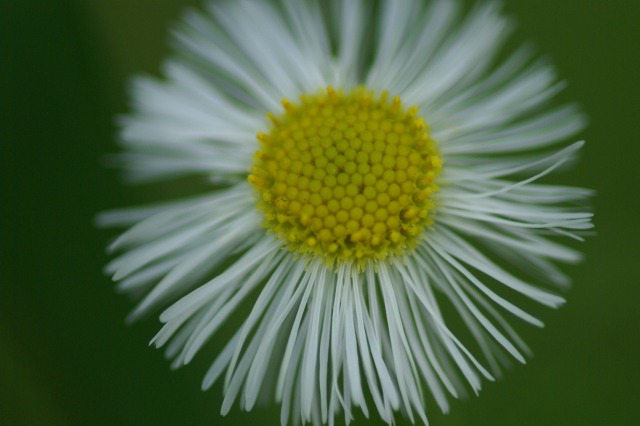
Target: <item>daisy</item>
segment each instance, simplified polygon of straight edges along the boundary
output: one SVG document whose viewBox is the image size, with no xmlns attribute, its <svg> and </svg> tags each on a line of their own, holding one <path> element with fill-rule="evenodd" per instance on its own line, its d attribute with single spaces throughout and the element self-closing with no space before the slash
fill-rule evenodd
<svg viewBox="0 0 640 426">
<path fill-rule="evenodd" d="M 591 214 L 583 207 L 588 190 L 537 182 L 574 159 L 583 142 L 555 147 L 582 129 L 586 121 L 576 106 L 548 107 L 547 103 L 563 86 L 550 64 L 536 59 L 526 46 L 497 61 L 512 25 L 495 2 L 483 3 L 464 14 L 457 0 L 364 1 L 245 0 L 208 2 L 206 12 L 188 11 L 172 36 L 176 54 L 164 65 L 165 80 L 143 77 L 133 83 L 133 113 L 122 120 L 123 165 L 130 180 L 143 183 L 199 175 L 207 184 L 202 194 L 146 207 L 122 209 L 100 215 L 101 225 L 129 227 L 109 248 L 119 255 L 106 267 L 121 291 L 142 296 L 130 320 L 159 310 L 163 326 L 151 343 L 164 347 L 175 368 L 189 363 L 205 344 L 215 339 L 217 354 L 203 380 L 203 390 L 221 381 L 224 390 L 223 415 L 235 404 L 250 411 L 260 398 L 281 403 L 281 422 L 331 424 L 339 414 L 348 423 L 357 415 L 378 416 L 391 425 L 397 413 L 426 424 L 431 400 L 446 413 L 449 398 L 479 391 L 483 380 L 493 380 L 511 358 L 524 363 L 530 352 L 510 324 L 513 317 L 540 328 L 543 323 L 520 306 L 527 298 L 554 309 L 565 302 L 556 292 L 570 283 L 557 264 L 578 262 L 581 254 L 556 242 L 560 236 L 578 239 L 591 227 Z M 217 346 L 221 329 L 233 337 Z"/>
</svg>

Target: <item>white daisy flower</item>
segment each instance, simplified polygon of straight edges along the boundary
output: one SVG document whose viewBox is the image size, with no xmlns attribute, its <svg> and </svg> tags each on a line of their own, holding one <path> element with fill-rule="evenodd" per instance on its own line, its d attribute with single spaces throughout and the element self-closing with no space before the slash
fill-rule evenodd
<svg viewBox="0 0 640 426">
<path fill-rule="evenodd" d="M 547 103 L 563 86 L 551 65 L 536 59 L 526 47 L 496 63 L 512 25 L 495 2 L 483 3 L 464 14 L 456 0 L 398 1 L 243 0 L 208 2 L 205 12 L 188 11 L 173 37 L 176 53 L 165 65 L 166 80 L 143 77 L 133 83 L 133 113 L 121 121 L 124 164 L 130 178 L 144 183 L 192 175 L 205 177 L 208 188 L 202 195 L 146 207 L 117 210 L 100 215 L 101 225 L 129 227 L 109 248 L 119 254 L 106 268 L 122 291 L 142 296 L 130 319 L 161 309 L 162 328 L 151 343 L 164 347 L 175 368 L 188 363 L 232 318 L 241 324 L 217 355 L 203 381 L 204 390 L 220 380 L 224 387 L 223 415 L 235 405 L 251 411 L 259 398 L 281 403 L 281 423 L 332 424 L 340 414 L 348 424 L 356 415 L 379 416 L 391 425 L 398 410 L 413 422 L 426 422 L 431 399 L 446 413 L 449 398 L 479 391 L 483 379 L 493 380 L 511 357 L 523 363 L 530 351 L 510 325 L 511 316 L 540 328 L 542 322 L 518 306 L 527 298 L 554 309 L 565 302 L 556 292 L 569 281 L 556 264 L 578 262 L 581 254 L 556 242 L 557 236 L 579 239 L 591 225 L 591 215 L 583 206 L 589 190 L 537 182 L 575 157 L 583 142 L 554 148 L 583 128 L 585 120 L 575 105 L 547 108 Z"/>
</svg>

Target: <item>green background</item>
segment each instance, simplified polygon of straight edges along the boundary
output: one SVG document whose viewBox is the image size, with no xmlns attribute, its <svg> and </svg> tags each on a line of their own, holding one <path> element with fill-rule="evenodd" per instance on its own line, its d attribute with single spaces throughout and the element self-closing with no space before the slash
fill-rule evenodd
<svg viewBox="0 0 640 426">
<path fill-rule="evenodd" d="M 113 116 L 126 111 L 126 82 L 129 75 L 142 72 L 156 74 L 166 49 L 167 26 L 191 0 L 46 0 L 42 1 L 0 0 L 0 158 L 1 162 L 0 253 L 0 424 L 92 425 L 177 424 L 279 424 L 279 407 L 259 408 L 248 414 L 235 408 L 228 417 L 219 417 L 221 387 L 202 393 L 199 385 L 210 358 L 203 355 L 183 371 L 171 372 L 161 352 L 147 347 L 159 324 L 154 318 L 127 327 L 123 320 L 133 303 L 116 293 L 101 269 L 107 259 L 102 248 L 114 233 L 93 228 L 94 213 L 107 208 L 137 204 L 157 198 L 154 190 L 124 187 L 117 171 L 100 166 L 104 154 L 115 152 Z M 598 235 L 582 245 L 588 260 L 569 272 L 576 279 L 566 307 L 543 313 L 547 326 L 543 331 L 516 324 L 536 354 L 526 366 L 517 365 L 499 383 L 486 383 L 479 398 L 453 402 L 452 412 L 446 416 L 430 405 L 433 425 L 639 425 L 640 367 L 638 253 L 640 83 L 640 2 L 633 0 L 515 0 L 506 2 L 505 9 L 520 22 L 515 38 L 519 42 L 530 40 L 553 61 L 570 84 L 559 99 L 580 101 L 592 120 L 583 136 L 589 142 L 576 169 L 559 177 L 562 181 L 598 189 L 594 202 Z M 366 423 L 360 414 L 355 425 Z"/>
</svg>

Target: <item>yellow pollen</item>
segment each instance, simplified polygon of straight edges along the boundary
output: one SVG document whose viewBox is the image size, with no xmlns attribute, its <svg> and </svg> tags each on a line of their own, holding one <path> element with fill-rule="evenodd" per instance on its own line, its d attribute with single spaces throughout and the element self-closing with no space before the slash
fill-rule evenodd
<svg viewBox="0 0 640 426">
<path fill-rule="evenodd" d="M 259 147 L 248 180 L 256 191 L 258 207 L 264 214 L 264 226 L 283 240 L 292 252 L 322 257 L 330 267 L 337 262 L 353 262 L 360 267 L 370 261 L 381 260 L 390 255 L 403 255 L 414 248 L 422 231 L 433 223 L 434 195 L 438 189 L 435 181 L 441 170 L 442 164 L 435 142 L 430 138 L 428 124 L 418 114 L 418 106 L 404 108 L 399 96 L 391 97 L 385 91 L 379 96 L 361 87 L 348 92 L 330 87 L 318 93 L 302 95 L 298 103 L 282 99 L 284 113 L 267 115 L 272 127 L 269 132 L 258 132 Z"/>
</svg>

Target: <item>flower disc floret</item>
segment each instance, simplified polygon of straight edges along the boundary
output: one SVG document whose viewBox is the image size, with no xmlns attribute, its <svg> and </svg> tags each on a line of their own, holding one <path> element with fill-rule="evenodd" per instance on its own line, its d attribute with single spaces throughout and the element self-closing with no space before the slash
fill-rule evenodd
<svg viewBox="0 0 640 426">
<path fill-rule="evenodd" d="M 434 195 L 437 191 L 435 180 L 441 169 L 441 161 L 425 120 L 417 115 L 418 107 L 403 108 L 399 97 L 390 98 L 385 91 L 378 97 L 361 86 L 347 93 L 329 88 L 318 93 L 302 95 L 298 104 L 283 99 L 284 112 L 279 115 L 268 114 L 272 126 L 268 133 L 258 132 L 260 147 L 254 157 L 254 165 L 248 179 L 257 192 L 259 209 L 264 213 L 264 226 L 284 240 L 291 251 L 323 257 L 331 266 L 336 260 L 364 262 L 374 259 L 383 259 L 392 254 L 403 254 L 414 247 L 419 235 L 433 222 Z"/>
</svg>

